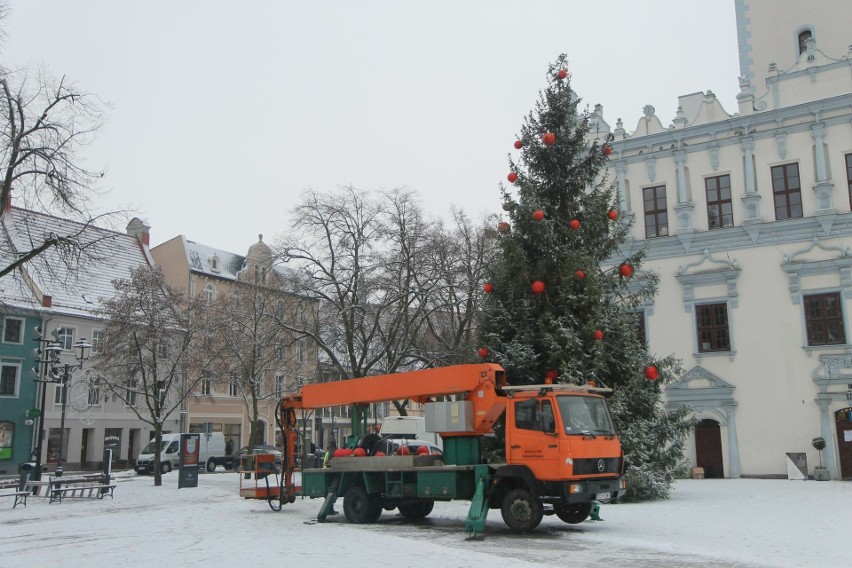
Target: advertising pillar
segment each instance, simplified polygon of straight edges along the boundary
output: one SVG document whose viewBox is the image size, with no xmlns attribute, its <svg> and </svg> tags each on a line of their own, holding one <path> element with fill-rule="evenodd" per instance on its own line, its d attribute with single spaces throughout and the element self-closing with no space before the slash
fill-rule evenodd
<svg viewBox="0 0 852 568">
<path fill-rule="evenodd" d="M 199 462 L 200 448 L 200 435 L 196 433 L 194 434 L 181 434 L 180 452 L 179 461 L 179 477 L 178 475 L 179 488 L 188 487 L 197 487 L 198 483 Z"/>
</svg>

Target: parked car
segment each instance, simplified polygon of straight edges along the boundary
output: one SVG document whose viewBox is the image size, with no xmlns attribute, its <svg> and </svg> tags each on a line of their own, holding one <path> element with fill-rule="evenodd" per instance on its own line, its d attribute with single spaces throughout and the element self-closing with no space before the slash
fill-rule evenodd
<svg viewBox="0 0 852 568">
<path fill-rule="evenodd" d="M 442 451 L 440 447 L 430 441 L 404 438 L 391 438 L 388 437 L 379 439 L 373 446 L 371 454 L 374 455 L 378 452 L 381 452 L 388 456 L 400 455 L 406 452 L 410 455 L 418 455 L 418 451 L 423 452 L 420 448 L 424 447 L 428 448 L 429 454 L 436 455 L 442 455 Z M 401 450 L 404 446 L 405 450 Z"/>
<path fill-rule="evenodd" d="M 282 462 L 283 456 L 282 452 L 272 445 L 264 444 L 254 445 L 252 450 L 250 451 L 248 446 L 242 447 L 237 454 L 234 464 L 234 468 L 236 471 L 240 471 L 243 456 L 250 454 L 269 454 L 275 456 L 274 458 L 276 467 L 280 468 Z"/>
</svg>

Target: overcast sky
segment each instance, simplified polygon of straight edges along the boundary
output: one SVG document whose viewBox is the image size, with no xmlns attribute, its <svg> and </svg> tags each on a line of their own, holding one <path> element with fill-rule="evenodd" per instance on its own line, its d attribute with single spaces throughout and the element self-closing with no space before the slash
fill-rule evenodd
<svg viewBox="0 0 852 568">
<path fill-rule="evenodd" d="M 533 108 L 548 65 L 562 52 L 568 53 L 573 87 L 587 105 L 603 104 L 605 120 L 613 127 L 620 116 L 626 129 L 634 130 L 645 104 L 653 105 L 665 126 L 675 117 L 678 95 L 711 89 L 729 113 L 735 113 L 738 67 L 734 1 L 634 0 L 584 1 L 455 0 L 227 1 L 6 0 L 10 10 L 1 60 L 9 67 L 42 64 L 110 104 L 109 120 L 87 152 L 88 166 L 107 169 L 102 186 L 109 191 L 99 209 L 112 210 L 130 206 L 152 225 L 152 245 L 184 233 L 191 240 L 242 254 L 261 232 L 269 242 L 286 228 L 290 211 L 306 187 L 327 193 L 347 184 L 369 190 L 404 186 L 417 191 L 432 214 L 446 216 L 452 203 L 474 216 L 500 210 L 499 182 L 506 178 L 508 153 L 525 115 Z"/>
</svg>

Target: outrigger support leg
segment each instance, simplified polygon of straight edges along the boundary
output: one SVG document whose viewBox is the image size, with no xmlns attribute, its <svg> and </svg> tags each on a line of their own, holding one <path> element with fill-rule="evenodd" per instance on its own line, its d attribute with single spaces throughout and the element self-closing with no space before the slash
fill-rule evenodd
<svg viewBox="0 0 852 568">
<path fill-rule="evenodd" d="M 604 521 L 599 515 L 601 506 L 601 503 L 597 501 L 593 501 L 589 517 L 594 521 Z"/>
<path fill-rule="evenodd" d="M 465 530 L 469 533 L 475 535 L 483 533 L 485 529 L 485 523 L 489 508 L 489 502 L 487 493 L 487 489 L 490 482 L 489 465 L 475 465 L 474 472 L 476 490 L 471 502 L 470 509 L 465 522 Z"/>
<path fill-rule="evenodd" d="M 335 475 L 329 487 L 329 488 L 322 506 L 318 514 L 317 519 L 318 522 L 325 522 L 326 518 L 331 512 L 333 510 L 334 504 L 338 496 L 337 490 L 339 485 L 340 477 Z"/>
</svg>

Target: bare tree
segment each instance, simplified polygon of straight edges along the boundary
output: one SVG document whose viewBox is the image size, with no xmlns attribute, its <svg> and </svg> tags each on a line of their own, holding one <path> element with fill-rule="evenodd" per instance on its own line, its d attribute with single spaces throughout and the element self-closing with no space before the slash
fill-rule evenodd
<svg viewBox="0 0 852 568">
<path fill-rule="evenodd" d="M 279 240 L 279 255 L 286 264 L 284 284 L 288 290 L 319 300 L 315 322 L 309 327 L 282 322 L 288 330 L 305 335 L 314 341 L 329 364 L 342 377 L 350 378 L 367 376 L 376 372 L 389 373 L 421 363 L 417 353 L 417 339 L 425 324 L 430 285 L 426 271 L 424 246 L 429 227 L 413 193 L 399 190 L 373 195 L 348 187 L 335 194 L 308 192 L 293 213 L 294 223 L 290 232 Z M 405 414 L 404 405 L 397 403 L 399 410 Z"/>
<path fill-rule="evenodd" d="M 103 172 L 90 170 L 82 165 L 81 150 L 90 142 L 103 123 L 105 106 L 96 96 L 79 90 L 64 77 L 57 79 L 40 69 L 33 78 L 27 70 L 13 71 L 0 66 L 0 220 L 5 226 L 15 225 L 16 219 L 9 215 L 13 197 L 16 207 L 66 216 L 88 225 L 97 217 L 87 210 Z M 59 249 L 60 258 L 70 266 L 88 251 L 90 244 L 81 233 L 38 232 L 6 245 L 14 248 L 0 265 L 0 278 L 49 249 Z"/>
<path fill-rule="evenodd" d="M 159 268 L 143 267 L 132 271 L 131 279 L 114 281 L 116 295 L 103 303 L 103 313 L 106 325 L 92 364 L 101 377 L 101 382 L 111 394 L 124 401 L 137 417 L 153 429 L 156 444 L 154 463 L 155 485 L 160 486 L 162 482 L 159 456 L 162 448 L 162 431 L 165 420 L 178 410 L 197 382 L 189 379 L 186 369 L 206 369 L 209 365 L 206 359 L 209 353 L 203 344 L 204 330 L 209 328 L 210 311 L 202 298 L 187 298 L 183 292 L 167 285 Z"/>
<path fill-rule="evenodd" d="M 301 300 L 284 293 L 279 289 L 276 275 L 271 270 L 262 274 L 257 270 L 245 280 L 234 284 L 233 294 L 220 294 L 211 307 L 213 326 L 206 332 L 210 338 L 210 351 L 215 354 L 213 374 L 227 381 L 230 395 L 242 398 L 251 421 L 248 445 L 252 447 L 261 440 L 258 425 L 261 416 L 261 404 L 275 404 L 285 386 L 277 382 L 278 378 L 301 376 L 308 359 L 297 339 L 300 335 L 284 327 L 281 322 L 289 321 L 295 326 L 302 316 Z"/>
<path fill-rule="evenodd" d="M 428 332 L 422 335 L 419 344 L 419 353 L 426 366 L 440 366 L 470 362 L 476 351 L 476 323 L 487 268 L 499 253 L 493 233 L 494 220 L 489 218 L 476 225 L 471 220 L 463 211 L 452 209 L 450 223 L 438 222 L 428 236 L 428 273 L 431 279 L 426 323 Z"/>
</svg>

